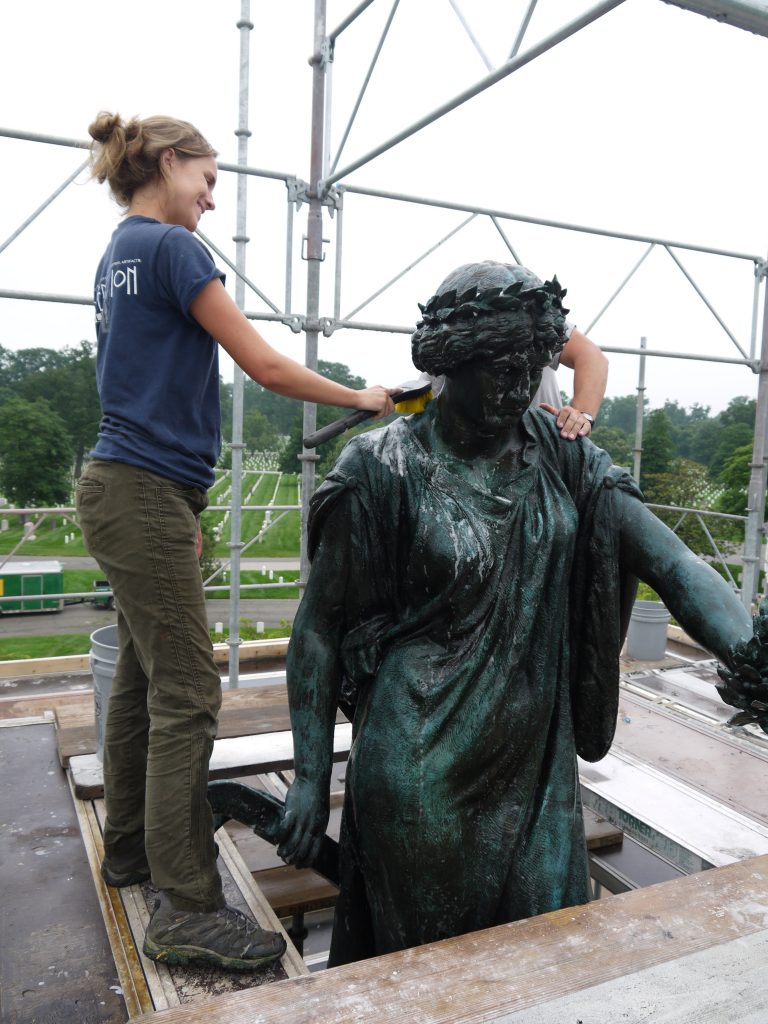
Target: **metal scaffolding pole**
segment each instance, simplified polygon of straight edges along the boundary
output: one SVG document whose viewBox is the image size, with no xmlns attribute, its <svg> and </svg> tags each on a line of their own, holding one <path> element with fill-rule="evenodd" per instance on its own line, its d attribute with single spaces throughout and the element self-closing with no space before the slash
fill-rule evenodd
<svg viewBox="0 0 768 1024">
<path fill-rule="evenodd" d="M 331 164 L 331 171 L 335 170 L 355 120 L 369 83 L 384 44 L 399 4 L 400 0 L 394 0 L 391 10 L 376 48 L 368 70 L 366 74 L 346 127 L 343 133 L 336 155 Z"/>
<path fill-rule="evenodd" d="M 521 45 L 537 3 L 537 0 L 530 0 L 529 6 L 519 28 L 515 41 L 509 55 L 509 59 L 515 57 Z"/>
<path fill-rule="evenodd" d="M 763 257 L 757 254 L 700 245 L 666 238 L 612 230 L 570 222 L 560 221 L 472 204 L 455 202 L 349 184 L 344 184 L 345 194 L 359 195 L 390 200 L 441 209 L 471 212 L 512 221 L 577 232 L 602 237 L 649 243 L 707 254 L 747 260 L 758 266 L 764 262 Z"/>
<path fill-rule="evenodd" d="M 645 400 L 645 366 L 646 358 L 643 353 L 639 359 L 639 365 L 636 410 L 636 424 L 635 431 L 633 475 L 636 481 L 640 483 L 642 453 L 643 447 L 643 427 Z M 647 337 L 640 337 L 640 348 L 643 352 L 647 346 Z"/>
<path fill-rule="evenodd" d="M 763 0 L 664 0 L 667 3 L 753 33 L 768 36 L 768 4 Z"/>
<path fill-rule="evenodd" d="M 241 531 L 243 430 L 243 408 L 244 374 L 241 368 L 235 363 L 233 385 L 231 485 L 230 552 L 230 595 L 229 618 L 229 688 L 238 688 L 239 679 L 240 555 L 242 546 Z M 249 76 L 249 33 L 254 27 L 250 19 L 250 0 L 241 0 L 241 16 L 237 24 L 240 34 L 239 116 L 236 134 L 238 138 L 238 165 L 247 166 L 249 130 L 248 125 Z M 238 173 L 237 184 L 237 226 L 234 238 L 236 245 L 236 302 L 240 309 L 244 309 L 246 257 L 247 176 Z"/>
<path fill-rule="evenodd" d="M 6 248 L 69 186 L 89 164 L 88 159 L 76 168 L 58 188 L 0 245 L 0 253 Z"/>
<path fill-rule="evenodd" d="M 479 41 L 472 30 L 462 11 L 455 0 L 448 0 L 461 24 L 486 67 L 487 71 L 491 72 L 494 70 L 494 66 L 482 47 Z"/>
<path fill-rule="evenodd" d="M 759 590 L 759 576 L 762 551 L 764 512 L 767 479 L 766 452 L 768 440 L 768 288 L 763 277 L 765 289 L 758 391 L 754 431 L 753 454 L 748 492 L 747 520 L 744 545 L 742 585 L 741 591 L 743 603 L 747 609 L 751 608 Z"/>
<path fill-rule="evenodd" d="M 321 192 L 325 193 L 329 187 L 344 178 L 353 171 L 364 165 L 479 94 L 619 6 L 625 0 L 601 0 L 603 1 L 545 39 L 533 46 L 522 55 L 512 58 L 499 68 L 485 77 L 474 86 L 464 91 L 406 129 L 344 168 L 328 176 L 321 184 Z M 319 52 L 316 48 L 316 57 Z"/>
<path fill-rule="evenodd" d="M 315 0 L 314 27 L 312 106 L 309 205 L 306 252 L 308 262 L 305 343 L 305 365 L 316 372 L 318 363 L 318 325 L 320 294 L 320 271 L 323 258 L 323 203 L 318 187 L 325 169 L 324 153 L 325 135 L 325 90 L 328 53 L 326 35 L 326 0 Z M 307 532 L 309 505 L 315 486 L 315 464 L 320 458 L 314 451 L 303 451 L 299 458 L 302 464 L 300 580 L 306 582 L 309 571 Z M 315 432 L 317 409 L 315 403 L 304 403 L 303 437 Z"/>
</svg>

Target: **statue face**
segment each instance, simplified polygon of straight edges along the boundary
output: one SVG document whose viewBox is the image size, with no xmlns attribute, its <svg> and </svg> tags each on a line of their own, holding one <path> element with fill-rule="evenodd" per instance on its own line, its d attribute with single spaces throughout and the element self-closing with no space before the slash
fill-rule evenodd
<svg viewBox="0 0 768 1024">
<path fill-rule="evenodd" d="M 449 376 L 452 383 L 451 393 L 452 403 L 458 404 L 463 415 L 480 426 L 496 428 L 517 422 L 529 406 L 540 384 L 543 367 L 529 367 L 527 358 L 513 353 L 505 353 L 490 360 L 478 360 L 465 363 Z"/>
</svg>

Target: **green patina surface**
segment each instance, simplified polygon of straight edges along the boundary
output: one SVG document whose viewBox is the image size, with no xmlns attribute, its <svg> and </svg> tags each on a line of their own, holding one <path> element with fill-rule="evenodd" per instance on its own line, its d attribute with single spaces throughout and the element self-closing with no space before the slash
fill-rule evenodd
<svg viewBox="0 0 768 1024">
<path fill-rule="evenodd" d="M 598 761 L 611 746 L 618 704 L 618 657 L 638 575 L 652 585 L 687 631 L 734 668 L 734 645 L 751 634 L 750 619 L 727 585 L 644 507 L 636 484 L 590 441 L 563 442 L 552 417 L 540 410 L 526 411 L 544 367 L 563 343 L 562 291 L 519 268 L 484 263 L 455 271 L 423 309 L 425 322 L 414 335 L 414 363 L 431 374 L 447 374 L 444 389 L 424 413 L 352 439 L 313 498 L 309 528 L 312 572 L 296 619 L 288 657 L 288 680 L 297 778 L 287 795 L 278 851 L 291 863 L 308 863 L 317 855 L 327 821 L 333 726 L 338 704 L 354 723 L 340 845 L 341 888 L 331 950 L 331 965 L 432 941 L 586 901 L 589 893 L 576 755 Z"/>
</svg>

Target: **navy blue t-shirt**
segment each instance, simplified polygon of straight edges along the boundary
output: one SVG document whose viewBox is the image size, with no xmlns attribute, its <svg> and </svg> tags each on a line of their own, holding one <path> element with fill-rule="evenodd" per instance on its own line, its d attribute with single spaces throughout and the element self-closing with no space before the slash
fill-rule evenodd
<svg viewBox="0 0 768 1024">
<path fill-rule="evenodd" d="M 221 446 L 218 357 L 218 343 L 190 316 L 189 305 L 212 278 L 224 278 L 207 249 L 185 228 L 134 215 L 119 224 L 98 267 L 95 284 L 97 348 L 97 380 L 103 415 L 96 445 L 91 454 L 94 458 L 137 465 L 179 483 L 205 490 L 211 486 Z"/>
</svg>

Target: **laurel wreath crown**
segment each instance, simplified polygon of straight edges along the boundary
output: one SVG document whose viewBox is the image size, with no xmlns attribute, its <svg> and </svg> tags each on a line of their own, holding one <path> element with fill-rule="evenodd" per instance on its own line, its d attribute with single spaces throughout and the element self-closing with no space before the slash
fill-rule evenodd
<svg viewBox="0 0 768 1024">
<path fill-rule="evenodd" d="M 495 287 L 479 291 L 476 285 L 459 295 L 455 289 L 432 296 L 425 305 L 419 303 L 422 319 L 417 326 L 433 326 L 456 319 L 468 319 L 495 312 L 512 312 L 535 305 L 542 309 L 552 305 L 566 316 L 569 311 L 561 305 L 567 290 L 562 288 L 555 275 L 551 281 L 546 281 L 541 285 L 532 287 L 525 281 L 515 282 L 504 288 Z"/>
</svg>

